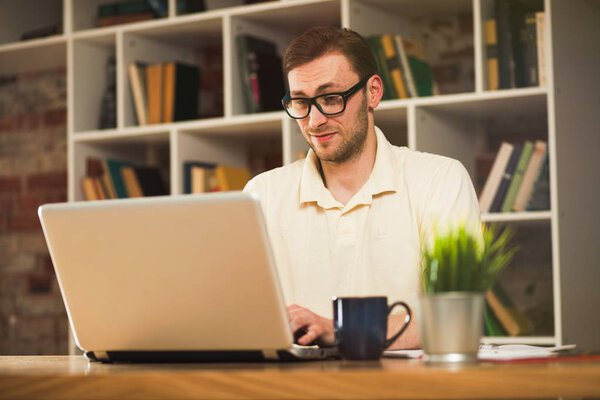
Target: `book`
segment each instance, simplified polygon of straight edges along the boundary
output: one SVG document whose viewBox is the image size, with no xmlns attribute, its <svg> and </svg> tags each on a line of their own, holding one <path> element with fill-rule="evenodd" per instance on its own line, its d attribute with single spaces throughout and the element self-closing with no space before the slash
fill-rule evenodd
<svg viewBox="0 0 600 400">
<path fill-rule="evenodd" d="M 147 64 L 139 62 L 133 62 L 128 65 L 128 71 L 129 81 L 133 99 L 136 117 L 138 125 L 147 125 L 147 114 L 146 75 L 146 70 Z"/>
<path fill-rule="evenodd" d="M 419 42 L 403 38 L 402 43 L 408 62 L 412 76 L 416 92 L 419 97 L 430 96 L 434 94 L 434 86 L 433 75 L 426 56 L 424 47 Z"/>
<path fill-rule="evenodd" d="M 537 59 L 538 69 L 539 77 L 538 75 L 539 86 L 546 86 L 546 70 L 545 41 L 545 12 L 535 12 L 536 22 L 536 39 Z"/>
<path fill-rule="evenodd" d="M 502 336 L 506 336 L 507 332 L 506 331 L 491 309 L 489 304 L 487 300 L 485 301 L 484 316 L 484 334 L 487 336 L 495 336 L 493 337 Z"/>
<path fill-rule="evenodd" d="M 243 167 L 237 167 L 221 165 L 218 165 L 215 170 L 216 179 L 220 190 L 225 191 L 242 190 L 251 177 L 249 170 Z"/>
<path fill-rule="evenodd" d="M 125 166 L 121 168 L 121 173 L 127 194 L 129 198 L 140 197 L 144 196 L 141 186 L 137 178 L 136 172 L 133 167 L 129 166 Z"/>
<path fill-rule="evenodd" d="M 102 174 L 100 178 L 101 182 L 102 182 L 105 193 L 105 197 L 108 199 L 114 199 L 118 198 L 115 187 L 110 174 L 107 161 L 103 159 L 100 160 L 102 166 L 102 170 L 103 170 Z"/>
<path fill-rule="evenodd" d="M 514 202 L 522 181 L 525 170 L 528 164 L 533 151 L 533 143 L 530 141 L 526 141 L 523 145 L 518 161 L 505 197 L 501 207 L 501 212 L 508 212 L 512 211 Z"/>
<path fill-rule="evenodd" d="M 163 85 L 163 103 L 162 122 L 169 122 L 190 120 L 198 118 L 199 102 L 200 74 L 200 70 L 197 66 L 178 62 L 166 62 L 163 66 L 163 75 L 162 79 Z"/>
<path fill-rule="evenodd" d="M 498 281 L 491 289 L 487 291 L 485 296 L 490 308 L 502 326 L 510 336 L 521 336 L 529 334 L 533 331 L 533 325 L 517 308 L 506 293 Z"/>
<path fill-rule="evenodd" d="M 500 212 L 502 205 L 510 184 L 520 156 L 522 149 L 522 144 L 514 144 L 513 150 L 510 158 L 500 182 L 490 209 L 490 212 Z"/>
<path fill-rule="evenodd" d="M 498 46 L 496 32 L 496 20 L 492 18 L 485 21 L 484 25 L 485 31 L 485 45 L 486 57 L 487 79 L 487 86 L 488 90 L 497 90 L 499 87 L 498 50 Z"/>
<path fill-rule="evenodd" d="M 386 58 L 388 71 L 397 96 L 399 98 L 403 99 L 409 97 L 403 74 L 400 57 L 396 48 L 394 35 L 388 34 L 383 34 L 380 38 L 382 47 Z"/>
<path fill-rule="evenodd" d="M 400 58 L 400 63 L 404 78 L 406 82 L 406 86 L 409 97 L 417 97 L 418 95 L 415 85 L 413 77 L 405 50 L 404 49 L 402 36 L 398 35 L 395 35 L 395 43 L 398 54 Z"/>
<path fill-rule="evenodd" d="M 162 82 L 163 74 L 163 67 L 162 63 L 154 63 L 148 65 L 146 69 L 147 97 L 148 101 L 147 108 L 147 120 L 148 124 L 156 124 L 162 122 L 163 100 L 163 92 L 162 94 L 163 86 Z"/>
<path fill-rule="evenodd" d="M 116 193 L 116 198 L 128 198 L 128 193 L 121 172 L 121 168 L 131 165 L 127 162 L 111 158 L 106 159 L 107 170 L 110 176 L 111 181 Z"/>
<path fill-rule="evenodd" d="M 273 42 L 249 35 L 236 35 L 236 43 L 240 76 L 246 112 L 250 113 L 279 110 L 281 106 L 280 101 L 285 92 L 285 87 L 281 59 Z"/>
<path fill-rule="evenodd" d="M 111 129 L 116 127 L 116 62 L 115 57 L 112 56 L 107 59 L 106 68 L 106 85 L 101 99 L 99 121 L 98 125 L 100 129 Z"/>
<path fill-rule="evenodd" d="M 218 184 L 216 176 L 215 168 L 208 168 L 200 166 L 193 166 L 191 173 L 191 193 L 195 194 L 200 193 L 220 191 L 221 190 Z"/>
<path fill-rule="evenodd" d="M 168 195 L 169 193 L 167 186 L 161 174 L 160 170 L 156 167 L 145 166 L 143 167 L 134 167 L 134 171 L 144 196 L 159 196 Z"/>
<path fill-rule="evenodd" d="M 521 39 L 523 43 L 523 62 L 524 84 L 526 86 L 538 86 L 539 82 L 538 64 L 537 57 L 537 37 L 536 17 L 535 13 L 529 13 L 525 15 L 525 23 L 521 35 Z"/>
<path fill-rule="evenodd" d="M 510 88 L 523 87 L 527 86 L 526 74 L 524 60 L 524 50 L 522 37 L 522 33 L 525 28 L 525 15 L 528 13 L 534 13 L 543 9 L 543 0 L 495 0 L 495 16 L 497 23 L 498 56 L 499 60 L 499 76 L 500 88 Z"/>
<path fill-rule="evenodd" d="M 183 193 L 188 194 L 193 193 L 192 188 L 192 171 L 196 166 L 201 168 L 214 170 L 216 167 L 216 163 L 213 163 L 201 161 L 185 161 L 183 164 Z"/>
<path fill-rule="evenodd" d="M 103 164 L 101 159 L 93 157 L 87 157 L 86 160 L 86 171 L 85 176 L 88 177 L 93 178 L 94 184 L 97 188 L 97 192 L 102 199 L 107 198 L 111 198 L 111 195 L 105 183 L 104 178 L 105 171 L 104 170 Z"/>
<path fill-rule="evenodd" d="M 491 171 L 482 191 L 482 193 L 479 199 L 481 213 L 485 213 L 489 212 L 499 185 L 513 150 L 513 145 L 507 142 L 503 142 L 497 154 L 493 165 Z"/>
<path fill-rule="evenodd" d="M 531 195 L 527 203 L 526 209 L 530 211 L 543 210 L 550 210 L 550 192 L 549 169 L 549 158 L 546 157 L 543 164 L 543 167 L 536 181 Z"/>
<path fill-rule="evenodd" d="M 98 194 L 97 187 L 95 180 L 96 178 L 88 176 L 84 176 L 81 181 L 82 190 L 85 200 L 98 200 L 102 197 Z"/>
<path fill-rule="evenodd" d="M 525 211 L 527 203 L 531 195 L 535 183 L 544 165 L 544 161 L 547 155 L 547 144 L 543 141 L 535 141 L 534 148 L 530 160 L 524 173 L 523 178 L 513 205 L 513 211 Z"/>
</svg>

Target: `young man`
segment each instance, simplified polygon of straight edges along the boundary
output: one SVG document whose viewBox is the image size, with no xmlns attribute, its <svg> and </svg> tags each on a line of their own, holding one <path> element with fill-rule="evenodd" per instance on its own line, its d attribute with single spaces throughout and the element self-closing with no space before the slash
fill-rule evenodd
<svg viewBox="0 0 600 400">
<path fill-rule="evenodd" d="M 480 233 L 479 208 L 473 187 L 465 168 L 456 160 L 392 146 L 374 123 L 374 110 L 382 99 L 383 87 L 373 54 L 362 37 L 353 31 L 331 27 L 317 27 L 307 31 L 290 44 L 284 56 L 284 72 L 287 76 L 290 91 L 281 102 L 288 115 L 296 120 L 310 148 L 306 159 L 259 175 L 249 182 L 245 190 L 256 194 L 261 201 L 280 276 L 292 329 L 300 333 L 298 343 L 304 345 L 314 342 L 324 345 L 333 345 L 332 296 L 386 295 L 389 301 L 403 300 L 414 306 L 420 290 L 420 252 L 423 243 L 430 239 L 434 230 L 463 222 Z M 419 345 L 415 322 L 394 344 L 392 348 L 413 348 Z M 394 331 L 403 321 L 405 315 L 392 315 L 389 320 L 389 332 Z"/>
</svg>

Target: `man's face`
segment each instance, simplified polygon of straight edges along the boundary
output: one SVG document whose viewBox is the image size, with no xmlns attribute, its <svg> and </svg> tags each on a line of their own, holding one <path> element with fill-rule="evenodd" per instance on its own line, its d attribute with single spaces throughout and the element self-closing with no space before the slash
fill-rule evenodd
<svg viewBox="0 0 600 400">
<path fill-rule="evenodd" d="M 362 152 L 367 137 L 368 127 L 368 102 L 363 88 L 347 99 L 346 108 L 343 113 L 331 116 L 324 115 L 313 105 L 308 116 L 297 121 L 307 142 L 320 160 L 339 164 L 352 159 Z M 331 53 L 292 70 L 288 74 L 291 97 L 310 97 L 333 92 L 344 92 L 359 82 L 360 78 L 353 70 L 346 57 L 338 53 Z"/>
</svg>

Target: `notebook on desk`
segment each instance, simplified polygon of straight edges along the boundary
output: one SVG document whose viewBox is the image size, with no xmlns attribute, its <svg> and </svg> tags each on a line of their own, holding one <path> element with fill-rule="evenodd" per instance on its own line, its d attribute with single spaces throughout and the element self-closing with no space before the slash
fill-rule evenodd
<svg viewBox="0 0 600 400">
<path fill-rule="evenodd" d="M 102 361 L 234 361 L 320 359 L 336 356 L 336 349 L 294 346 L 276 270 L 258 200 L 242 192 L 51 204 L 42 206 L 38 211 L 76 343 L 90 359 Z"/>
</svg>

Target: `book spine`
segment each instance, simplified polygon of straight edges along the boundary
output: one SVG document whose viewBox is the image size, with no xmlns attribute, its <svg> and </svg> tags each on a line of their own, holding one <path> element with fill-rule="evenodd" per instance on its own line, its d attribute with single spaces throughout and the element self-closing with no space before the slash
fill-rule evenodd
<svg viewBox="0 0 600 400">
<path fill-rule="evenodd" d="M 385 34 L 381 36 L 381 43 L 387 62 L 387 66 L 395 91 L 399 98 L 408 98 L 408 93 L 406 89 L 400 66 L 401 63 L 398 56 L 394 43 L 393 35 L 389 34 Z"/>
<path fill-rule="evenodd" d="M 513 54 L 513 44 L 510 21 L 510 4 L 511 0 L 496 0 L 495 5 L 496 25 L 497 29 L 498 55 L 499 79 L 499 87 L 502 89 L 516 87 L 515 80 L 515 62 Z"/>
<path fill-rule="evenodd" d="M 495 159 L 490 173 L 482 191 L 482 193 L 479 200 L 481 213 L 485 213 L 489 212 L 504 173 L 504 171 L 512 153 L 514 146 L 508 142 L 503 142 L 500 147 Z"/>
<path fill-rule="evenodd" d="M 161 123 L 162 119 L 163 101 L 162 67 L 163 69 L 162 63 L 156 63 L 148 66 L 146 70 L 147 77 L 148 109 L 148 124 L 154 124 Z"/>
<path fill-rule="evenodd" d="M 522 148 L 521 144 L 515 144 L 510 159 L 507 165 L 495 196 L 490 209 L 491 212 L 501 212 L 501 207 L 505 197 L 518 161 Z"/>
<path fill-rule="evenodd" d="M 547 149 L 547 144 L 543 141 L 537 141 L 535 144 L 532 156 L 523 177 L 522 183 L 517 194 L 513 207 L 513 211 L 525 211 L 527 203 L 532 193 L 535 182 L 538 178 L 543 167 Z"/>
<path fill-rule="evenodd" d="M 536 16 L 536 37 L 537 61 L 539 77 L 538 76 L 539 86 L 546 86 L 546 67 L 545 44 L 545 12 L 538 12 L 534 15 Z"/>
<path fill-rule="evenodd" d="M 525 17 L 525 25 L 522 32 L 523 36 L 523 58 L 524 82 L 526 86 L 538 86 L 539 82 L 538 76 L 537 47 L 537 39 L 536 37 L 537 33 L 535 13 L 528 13 Z"/>
<path fill-rule="evenodd" d="M 523 175 L 531 157 L 533 149 L 533 143 L 527 140 L 523 146 L 515 171 L 513 174 L 512 179 L 501 207 L 501 212 L 511 212 L 517 193 L 522 181 Z"/>
<path fill-rule="evenodd" d="M 499 86 L 498 46 L 496 32 L 496 23 L 495 19 L 489 19 L 485 21 L 485 40 L 487 75 L 487 84 L 488 90 L 497 90 Z"/>
<path fill-rule="evenodd" d="M 403 39 L 400 35 L 395 35 L 396 48 L 400 58 L 404 78 L 406 81 L 406 85 L 409 97 L 417 97 L 418 95 L 415 85 L 413 76 L 411 71 L 410 66 L 406 52 L 404 48 Z"/>
</svg>

